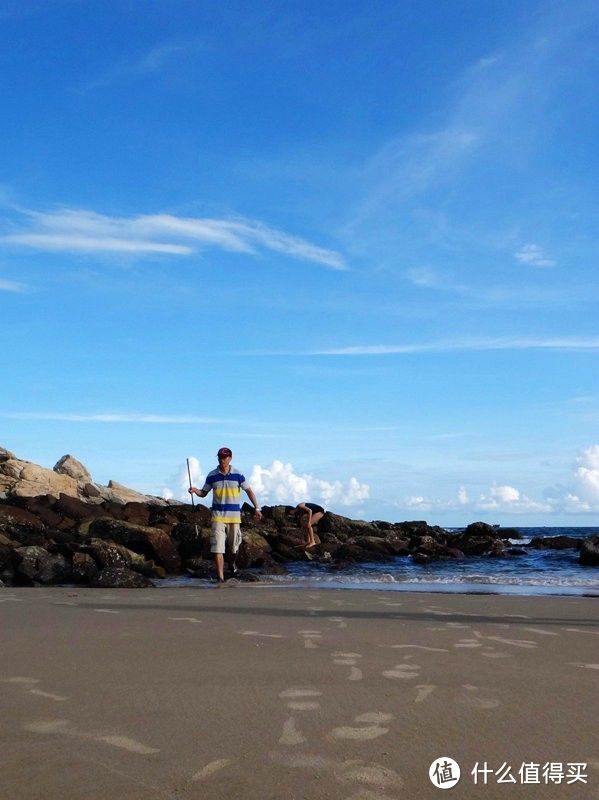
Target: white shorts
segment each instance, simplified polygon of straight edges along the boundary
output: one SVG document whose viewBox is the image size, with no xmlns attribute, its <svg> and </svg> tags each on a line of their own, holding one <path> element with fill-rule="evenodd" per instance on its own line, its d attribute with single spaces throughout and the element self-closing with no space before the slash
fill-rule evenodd
<svg viewBox="0 0 599 800">
<path fill-rule="evenodd" d="M 239 523 L 235 523 L 213 522 L 211 526 L 211 535 L 210 539 L 211 545 L 211 553 L 225 554 L 225 545 L 228 543 L 229 551 L 233 553 L 237 553 L 242 541 L 241 529 Z"/>
</svg>

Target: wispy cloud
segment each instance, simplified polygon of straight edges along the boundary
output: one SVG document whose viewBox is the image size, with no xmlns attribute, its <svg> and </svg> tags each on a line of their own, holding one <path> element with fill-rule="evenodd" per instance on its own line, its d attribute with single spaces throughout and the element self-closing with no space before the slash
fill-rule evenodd
<svg viewBox="0 0 599 800">
<path fill-rule="evenodd" d="M 210 425 L 230 423 L 235 422 L 235 420 L 195 416 L 180 416 L 137 413 L 100 413 L 96 414 L 37 412 L 0 412 L 0 417 L 5 419 L 22 420 L 31 420 L 71 422 L 125 423 L 161 424 L 172 425 L 192 425 L 203 424 Z"/>
<path fill-rule="evenodd" d="M 360 345 L 298 352 L 297 355 L 304 355 L 325 356 L 329 355 L 350 356 L 363 356 L 461 351 L 510 350 L 528 350 L 532 349 L 588 351 L 594 351 L 599 350 L 599 337 L 561 337 L 539 338 L 528 337 L 512 338 L 504 338 L 440 340 L 427 343 L 423 343 L 388 345 Z"/>
<path fill-rule="evenodd" d="M 18 282 L 2 279 L 0 279 L 0 291 L 6 291 L 10 292 L 21 293 L 25 292 L 29 289 L 25 284 Z"/>
<path fill-rule="evenodd" d="M 132 217 L 111 217 L 87 210 L 65 208 L 50 212 L 22 211 L 26 224 L 20 229 L 0 237 L 0 244 L 26 247 L 46 251 L 139 254 L 159 253 L 173 255 L 188 255 L 203 247 L 216 247 L 233 252 L 257 253 L 260 248 L 308 261 L 336 270 L 348 269 L 343 256 L 336 251 L 320 247 L 302 239 L 270 227 L 257 220 L 184 217 L 167 214 L 143 215 Z"/>
<path fill-rule="evenodd" d="M 90 90 L 104 88 L 120 82 L 133 80 L 156 74 L 165 69 L 176 57 L 195 50 L 203 49 L 207 46 L 200 38 L 193 38 L 188 40 L 179 40 L 163 42 L 152 47 L 135 58 L 114 64 L 97 77 L 84 85 L 80 90 L 84 92 Z"/>
<path fill-rule="evenodd" d="M 544 252 L 541 247 L 535 244 L 526 244 L 517 251 L 513 256 L 521 263 L 536 267 L 551 267 L 556 265 L 556 261 L 548 257 Z"/>
</svg>

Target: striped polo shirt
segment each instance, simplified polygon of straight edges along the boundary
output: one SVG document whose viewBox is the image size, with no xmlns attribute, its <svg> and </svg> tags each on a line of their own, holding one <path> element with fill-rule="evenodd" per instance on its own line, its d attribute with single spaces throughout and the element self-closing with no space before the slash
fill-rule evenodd
<svg viewBox="0 0 599 800">
<path fill-rule="evenodd" d="M 218 467 L 207 475 L 203 490 L 207 492 L 213 490 L 212 515 L 212 522 L 241 523 L 240 504 L 241 489 L 245 489 L 249 486 L 244 476 L 231 464 L 229 473 L 223 474 Z"/>
</svg>

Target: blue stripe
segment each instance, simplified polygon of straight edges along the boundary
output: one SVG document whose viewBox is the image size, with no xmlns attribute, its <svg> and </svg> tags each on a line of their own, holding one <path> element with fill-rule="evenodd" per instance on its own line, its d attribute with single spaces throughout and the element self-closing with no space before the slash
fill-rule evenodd
<svg viewBox="0 0 599 800">
<path fill-rule="evenodd" d="M 239 512 L 240 508 L 239 504 L 227 504 L 213 503 L 212 510 L 217 511 L 235 511 Z"/>
<path fill-rule="evenodd" d="M 245 477 L 241 474 L 237 473 L 233 473 L 225 475 L 219 473 L 215 474 L 210 473 L 206 478 L 206 483 L 211 484 L 218 482 L 224 482 L 228 481 L 235 482 L 240 484 L 245 482 Z"/>
</svg>

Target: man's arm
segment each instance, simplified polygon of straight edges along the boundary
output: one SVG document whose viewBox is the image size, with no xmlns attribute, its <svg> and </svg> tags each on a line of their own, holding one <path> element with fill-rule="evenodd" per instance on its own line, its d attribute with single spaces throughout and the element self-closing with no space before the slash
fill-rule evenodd
<svg viewBox="0 0 599 800">
<path fill-rule="evenodd" d="M 201 489 L 197 489 L 197 488 L 192 486 L 188 491 L 190 494 L 194 494 L 202 498 L 206 496 L 209 492 L 206 490 Z"/>
<path fill-rule="evenodd" d="M 261 512 L 256 496 L 251 487 L 247 486 L 244 490 L 249 498 L 255 510 L 254 515 L 256 520 L 259 521 L 262 516 Z"/>
</svg>

